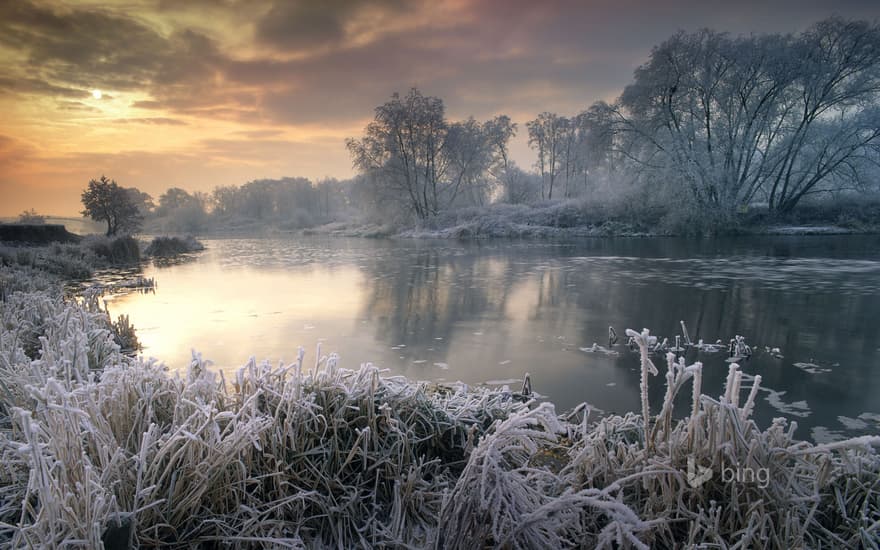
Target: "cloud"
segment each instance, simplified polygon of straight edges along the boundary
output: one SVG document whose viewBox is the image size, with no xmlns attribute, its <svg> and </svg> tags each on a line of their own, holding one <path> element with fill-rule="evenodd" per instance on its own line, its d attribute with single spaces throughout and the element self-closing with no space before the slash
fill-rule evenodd
<svg viewBox="0 0 880 550">
<path fill-rule="evenodd" d="M 362 17 L 368 18 L 373 25 L 379 25 L 383 20 L 399 17 L 415 3 L 408 3 L 401 0 L 334 0 L 323 2 L 308 0 L 276 0 L 266 14 L 256 23 L 256 41 L 283 51 L 307 51 L 320 49 L 329 46 L 342 46 L 344 42 L 356 29 L 351 28 L 353 23 Z"/>
<path fill-rule="evenodd" d="M 90 96 L 90 91 L 86 90 L 55 85 L 37 78 L 18 78 L 0 77 L 0 92 L 30 94 L 36 94 L 72 98 L 84 98 Z"/>
<path fill-rule="evenodd" d="M 633 70 L 647 59 L 651 48 L 676 31 L 710 27 L 735 33 L 797 31 L 832 13 L 854 18 L 876 19 L 876 0 L 746 0 L 737 4 L 696 0 L 645 1 L 627 0 L 556 1 L 510 0 L 192 0 L 137 0 L 102 5 L 64 0 L 0 2 L 0 103 L 6 128 L 15 128 L 16 142 L 0 142 L 0 181 L 5 185 L 55 185 L 65 189 L 104 170 L 132 178 L 131 185 L 177 185 L 203 189 L 216 183 L 238 183 L 257 177 L 349 175 L 351 165 L 340 135 L 357 135 L 379 104 L 414 86 L 445 101 L 449 117 L 457 119 L 472 115 L 482 120 L 503 112 L 521 124 L 543 110 L 572 115 L 599 99 L 613 99 L 631 79 Z M 142 151 L 147 124 L 163 135 L 151 151 Z M 529 167 L 533 158 L 523 140 L 515 145 L 517 163 Z M 102 101 L 93 101 L 89 91 L 97 88 L 106 93 Z"/>
<path fill-rule="evenodd" d="M 125 118 L 115 119 L 114 122 L 122 124 L 142 124 L 157 125 L 180 126 L 184 126 L 188 124 L 187 122 L 177 119 L 165 117 L 140 117 L 138 118 Z"/>
<path fill-rule="evenodd" d="M 0 8 L 0 42 L 6 48 L 19 51 L 25 56 L 27 71 L 39 74 L 42 79 L 82 87 L 102 87 L 114 89 L 131 89 L 143 86 L 160 66 L 163 58 L 169 55 L 168 43 L 159 33 L 131 18 L 99 10 L 55 10 L 22 0 L 3 4 Z"/>
</svg>

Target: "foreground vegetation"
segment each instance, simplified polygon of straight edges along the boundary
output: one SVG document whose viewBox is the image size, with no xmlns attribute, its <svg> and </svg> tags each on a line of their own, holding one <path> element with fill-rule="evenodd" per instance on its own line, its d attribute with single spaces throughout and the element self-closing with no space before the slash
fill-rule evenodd
<svg viewBox="0 0 880 550">
<path fill-rule="evenodd" d="M 629 333 L 640 354 L 643 411 L 594 419 L 587 405 L 563 415 L 525 393 L 469 388 L 461 384 L 436 387 L 384 375 L 370 364 L 346 371 L 333 354 L 306 364 L 303 351 L 292 365 L 246 364 L 228 381 L 196 353 L 186 374 L 169 374 L 161 365 L 123 354 L 112 324 L 93 293 L 76 301 L 62 301 L 54 281 L 30 267 L 1 268 L 10 283 L 0 306 L 0 547 L 155 547 L 345 547 L 390 546 L 454 548 L 556 548 L 561 547 L 640 548 L 708 544 L 720 547 L 877 547 L 880 542 L 880 437 L 866 437 L 820 446 L 793 439 L 794 428 L 781 419 L 762 429 L 749 418 L 760 381 L 731 365 L 724 395 L 714 398 L 701 393 L 702 369 L 667 356 L 666 397 L 659 407 L 648 402 L 647 387 L 655 373 L 647 331 Z M 692 395 L 687 416 L 675 421 L 672 404 L 683 391 Z M 731 472 L 766 472 L 766 476 L 730 480 Z"/>
</svg>

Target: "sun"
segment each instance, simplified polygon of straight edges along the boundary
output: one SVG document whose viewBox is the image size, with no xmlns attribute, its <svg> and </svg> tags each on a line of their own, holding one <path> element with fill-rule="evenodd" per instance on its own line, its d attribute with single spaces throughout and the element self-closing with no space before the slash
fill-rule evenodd
<svg viewBox="0 0 880 550">
<path fill-rule="evenodd" d="M 102 91 L 98 89 L 91 90 L 91 94 L 94 99 L 101 99 L 103 94 L 102 95 Z"/>
</svg>

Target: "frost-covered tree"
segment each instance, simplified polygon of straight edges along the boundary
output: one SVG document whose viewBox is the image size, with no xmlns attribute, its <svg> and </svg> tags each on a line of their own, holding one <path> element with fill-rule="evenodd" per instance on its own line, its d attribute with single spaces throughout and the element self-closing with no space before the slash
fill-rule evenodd
<svg viewBox="0 0 880 550">
<path fill-rule="evenodd" d="M 534 148 L 538 156 L 536 166 L 542 179 L 542 198 L 553 199 L 554 185 L 560 170 L 560 161 L 563 155 L 563 148 L 569 125 L 569 120 L 554 113 L 543 112 L 535 119 L 526 123 L 529 139 L 529 145 Z"/>
<path fill-rule="evenodd" d="M 454 193 L 449 202 L 454 203 L 458 200 L 467 205 L 484 205 L 490 200 L 493 188 L 489 170 L 494 163 L 494 145 L 488 138 L 486 128 L 472 117 L 463 122 L 453 123 L 449 125 L 444 146 L 444 155 L 447 159 L 450 182 Z"/>
<path fill-rule="evenodd" d="M 691 34 L 678 33 L 653 50 L 649 61 L 636 71 L 634 83 L 626 88 L 617 104 L 604 109 L 607 120 L 614 120 L 617 149 L 657 179 L 671 179 L 687 192 L 700 209 L 729 213 L 760 198 L 767 201 L 771 210 L 781 214 L 790 211 L 803 197 L 859 179 L 859 165 L 876 161 L 880 132 L 880 26 L 834 18 L 822 21 L 800 35 L 776 35 L 737 37 L 706 30 Z"/>
<path fill-rule="evenodd" d="M 478 204 L 487 200 L 491 190 L 489 169 L 497 160 L 499 140 L 507 140 L 512 133 L 504 131 L 503 122 L 481 124 L 472 119 L 451 123 L 446 119 L 443 101 L 437 97 L 425 96 L 414 87 L 404 98 L 395 92 L 390 101 L 376 108 L 374 120 L 366 128 L 363 138 L 347 140 L 347 146 L 352 156 L 354 166 L 365 176 L 368 187 L 383 200 L 401 205 L 419 219 L 425 219 L 452 205 L 465 201 Z"/>
<path fill-rule="evenodd" d="M 121 233 L 133 233 L 139 230 L 143 221 L 143 217 L 128 191 L 120 186 L 113 180 L 109 179 L 102 175 L 99 180 L 91 180 L 82 195 L 81 199 L 84 206 L 83 215 L 91 217 L 95 221 L 107 223 L 107 237 Z"/>
<path fill-rule="evenodd" d="M 442 99 L 424 95 L 414 87 L 404 98 L 395 92 L 391 100 L 376 108 L 374 120 L 366 127 L 364 137 L 360 139 L 348 139 L 347 144 L 355 167 L 365 173 L 374 174 L 390 192 L 389 197 L 397 197 L 410 206 L 417 218 L 424 219 L 439 212 L 442 196 L 455 192 L 444 188 L 442 178 L 444 167 L 442 152 L 448 128 Z"/>
<path fill-rule="evenodd" d="M 516 202 L 514 198 L 515 192 L 515 180 L 519 177 L 515 172 L 516 168 L 510 157 L 508 141 L 517 133 L 517 124 L 512 122 L 508 116 L 500 115 L 484 123 L 483 130 L 491 150 L 492 160 L 489 171 L 497 186 L 501 188 L 503 200 L 511 203 Z"/>
</svg>

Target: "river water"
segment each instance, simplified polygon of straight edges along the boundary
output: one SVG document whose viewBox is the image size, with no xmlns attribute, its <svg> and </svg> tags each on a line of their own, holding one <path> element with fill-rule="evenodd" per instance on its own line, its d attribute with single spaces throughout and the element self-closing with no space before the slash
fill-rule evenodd
<svg viewBox="0 0 880 550">
<path fill-rule="evenodd" d="M 798 423 L 798 436 L 823 441 L 880 431 L 880 236 L 781 236 L 707 240 L 610 238 L 559 242 L 498 241 L 474 242 L 308 238 L 208 239 L 206 250 L 181 264 L 144 267 L 144 276 L 156 278 L 156 293 L 115 295 L 109 303 L 111 315 L 128 314 L 144 347 L 143 354 L 161 359 L 171 369 L 186 369 L 193 348 L 230 374 L 251 358 L 293 362 L 299 345 L 307 349 L 306 364 L 313 362 L 318 344 L 323 354 L 338 352 L 343 368 L 369 362 L 414 379 L 509 386 L 517 390 L 526 371 L 531 374 L 533 389 L 555 403 L 560 412 L 585 401 L 600 411 L 621 413 L 639 408 L 638 356 L 623 345 L 625 328 L 649 328 L 653 334 L 673 340 L 684 320 L 692 341 L 714 342 L 742 334 L 755 353 L 741 364 L 745 373 L 764 378 L 754 416 L 762 427 L 778 416 Z M 726 349 L 715 353 L 688 351 L 686 360 L 704 362 L 704 393 L 719 395 L 728 370 Z M 665 364 L 656 356 L 661 375 L 651 379 L 650 396 L 655 409 L 663 402 Z M 621 335 L 621 343 L 606 352 L 592 344 L 607 347 L 609 325 Z M 678 408 L 683 414 L 689 406 L 689 394 Z"/>
</svg>

